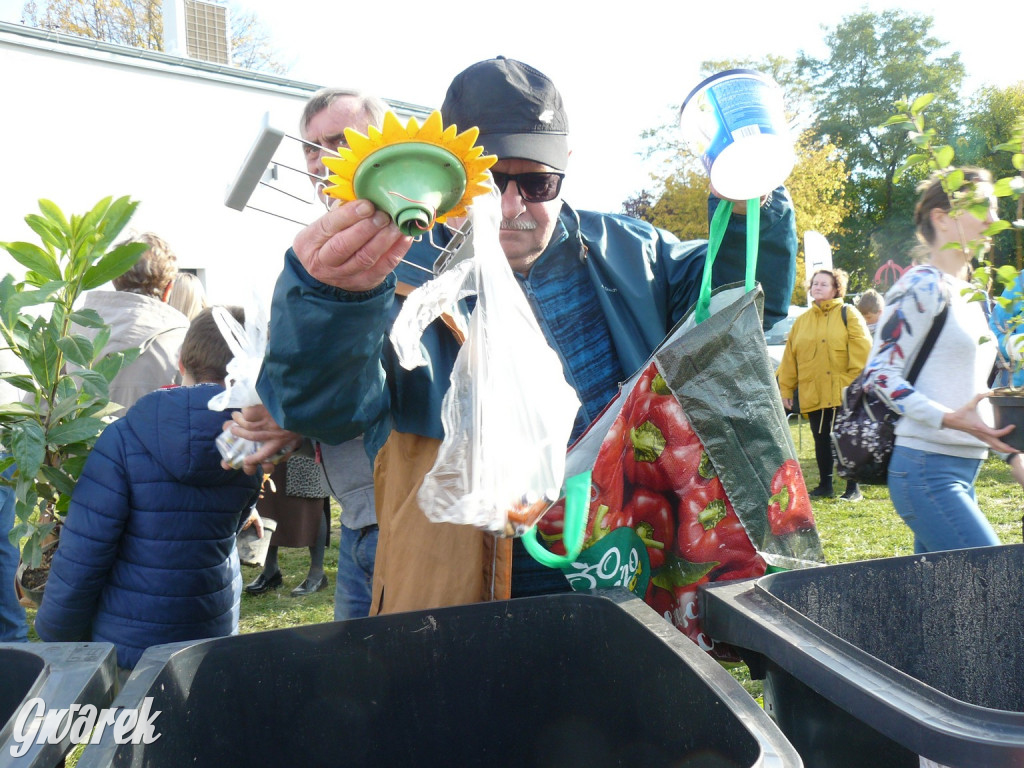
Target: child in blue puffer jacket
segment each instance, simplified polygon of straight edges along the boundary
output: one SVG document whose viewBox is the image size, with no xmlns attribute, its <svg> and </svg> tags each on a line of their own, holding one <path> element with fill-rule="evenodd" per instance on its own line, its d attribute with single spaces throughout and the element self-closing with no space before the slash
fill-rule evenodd
<svg viewBox="0 0 1024 768">
<path fill-rule="evenodd" d="M 119 668 L 131 670 L 147 647 L 154 645 L 237 633 L 242 578 L 234 538 L 241 514 L 256 500 L 260 479 L 222 468 L 216 443 L 225 413 L 208 409 L 208 401 L 221 391 L 231 353 L 213 317 L 212 308 L 201 312 L 191 323 L 179 353 L 185 386 L 158 390 L 141 398 L 123 417 L 106 428 L 88 458 L 74 492 L 35 625 L 40 638 L 49 641 L 106 641 L 116 645 Z M 240 323 L 245 319 L 241 308 L 228 308 Z"/>
</svg>

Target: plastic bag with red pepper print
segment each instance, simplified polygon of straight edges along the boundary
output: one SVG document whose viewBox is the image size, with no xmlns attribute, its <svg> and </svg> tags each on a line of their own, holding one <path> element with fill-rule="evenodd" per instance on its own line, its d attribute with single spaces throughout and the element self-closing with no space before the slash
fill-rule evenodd
<svg viewBox="0 0 1024 768">
<path fill-rule="evenodd" d="M 696 591 L 702 583 L 762 576 L 768 567 L 789 569 L 820 564 L 823 557 L 807 492 L 761 333 L 761 292 L 732 287 L 719 290 L 711 297 L 711 317 L 697 325 L 691 311 L 570 451 L 566 468 L 567 476 L 592 467 L 591 503 L 583 550 L 575 563 L 563 569 L 576 590 L 623 585 L 641 597 L 699 645 L 722 659 L 735 658 L 731 649 L 718 645 L 701 630 Z M 561 553 L 561 510 L 557 507 L 537 524 L 540 537 L 555 553 Z"/>
</svg>

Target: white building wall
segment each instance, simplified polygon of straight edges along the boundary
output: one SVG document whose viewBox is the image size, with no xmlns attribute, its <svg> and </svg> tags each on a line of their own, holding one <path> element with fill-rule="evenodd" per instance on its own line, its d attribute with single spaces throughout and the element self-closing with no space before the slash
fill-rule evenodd
<svg viewBox="0 0 1024 768">
<path fill-rule="evenodd" d="M 104 196 L 128 196 L 141 202 L 129 228 L 154 232 L 166 239 L 178 256 L 180 267 L 199 270 L 214 303 L 245 303 L 253 290 L 268 300 L 285 251 L 300 225 L 250 210 L 240 212 L 224 207 L 225 193 L 256 137 L 265 114 L 269 112 L 271 124 L 296 137 L 303 103 L 318 86 L 259 75 L 148 52 L 0 24 L 0 168 L 0 241 L 39 240 L 23 221 L 26 214 L 38 212 L 36 200 L 47 197 L 68 214 L 83 213 Z M 263 189 L 259 192 L 265 205 L 281 199 L 281 209 L 302 221 L 312 221 L 321 210 Z M 300 143 L 286 139 L 274 158 L 300 169 L 304 168 Z M 303 176 L 281 172 L 281 184 L 311 198 L 311 185 Z M 21 269 L 3 252 L 0 274 Z M 394 105 L 399 114 L 425 114 L 425 110 Z"/>
</svg>

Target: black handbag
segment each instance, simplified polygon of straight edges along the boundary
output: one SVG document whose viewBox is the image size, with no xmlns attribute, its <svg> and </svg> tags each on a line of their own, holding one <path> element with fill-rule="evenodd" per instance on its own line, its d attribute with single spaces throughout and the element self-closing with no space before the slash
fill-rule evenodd
<svg viewBox="0 0 1024 768">
<path fill-rule="evenodd" d="M 901 415 L 892 410 L 873 392 L 864 390 L 865 376 L 863 371 L 844 391 L 842 404 L 837 411 L 832 432 L 833 453 L 838 467 L 838 474 L 848 481 L 871 485 L 887 485 L 887 472 L 895 441 L 894 428 Z M 949 303 L 947 299 L 944 307 L 936 317 L 906 378 L 909 383 L 913 384 L 921 370 L 945 322 Z"/>
</svg>

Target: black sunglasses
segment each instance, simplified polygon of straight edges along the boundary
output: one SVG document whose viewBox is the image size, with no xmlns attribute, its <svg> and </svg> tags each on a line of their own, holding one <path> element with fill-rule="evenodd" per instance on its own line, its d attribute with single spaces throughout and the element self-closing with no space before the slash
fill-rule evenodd
<svg viewBox="0 0 1024 768">
<path fill-rule="evenodd" d="M 510 181 L 514 181 L 524 202 L 533 203 L 539 203 L 551 201 L 558 196 L 563 178 L 565 174 L 556 172 L 533 172 L 517 174 L 509 174 L 497 171 L 491 171 L 495 183 L 500 193 L 504 194 Z"/>
</svg>

